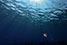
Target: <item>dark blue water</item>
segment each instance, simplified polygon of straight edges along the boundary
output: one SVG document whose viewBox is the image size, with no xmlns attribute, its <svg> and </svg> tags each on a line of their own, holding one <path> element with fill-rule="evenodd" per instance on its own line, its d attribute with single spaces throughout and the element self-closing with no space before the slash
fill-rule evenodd
<svg viewBox="0 0 67 45">
<path fill-rule="evenodd" d="M 3 44 L 4 43 L 5 44 L 20 43 L 26 43 L 27 41 L 27 43 L 31 42 L 35 42 L 35 43 L 39 42 L 43 42 L 47 40 L 50 42 L 53 41 L 58 41 L 63 40 L 67 41 L 67 5 L 65 1 L 65 4 L 61 4 L 60 2 L 61 6 L 62 7 L 57 7 L 56 5 L 56 8 L 52 7 L 53 8 L 47 8 L 43 9 L 39 8 L 34 9 L 36 8 L 33 8 L 29 7 L 31 8 L 27 7 L 18 5 L 16 3 L 21 3 L 19 2 L 14 1 L 16 2 L 14 3 L 13 1 L 15 0 L 12 1 L 7 1 L 9 0 L 3 1 L 1 0 L 0 3 L 0 43 Z M 46 39 L 43 35 L 45 32 L 47 34 L 47 38 Z M 13 3 L 15 5 L 12 5 Z M 11 5 L 9 5 L 10 3 Z"/>
</svg>

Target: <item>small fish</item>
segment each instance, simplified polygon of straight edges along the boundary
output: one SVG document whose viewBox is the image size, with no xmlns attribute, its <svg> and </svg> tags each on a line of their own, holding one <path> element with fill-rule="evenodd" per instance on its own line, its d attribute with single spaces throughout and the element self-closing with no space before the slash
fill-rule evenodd
<svg viewBox="0 0 67 45">
<path fill-rule="evenodd" d="M 46 38 L 47 38 L 47 34 L 43 34 Z"/>
</svg>

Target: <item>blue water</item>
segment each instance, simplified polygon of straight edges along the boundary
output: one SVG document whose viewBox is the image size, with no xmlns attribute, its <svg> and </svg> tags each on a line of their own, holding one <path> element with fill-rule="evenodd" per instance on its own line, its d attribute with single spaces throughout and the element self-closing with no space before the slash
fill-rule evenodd
<svg viewBox="0 0 67 45">
<path fill-rule="evenodd" d="M 58 0 L 53 0 L 55 1 L 51 0 L 46 0 L 45 3 L 41 4 L 42 5 L 37 5 L 37 4 L 33 6 L 34 5 L 30 4 L 29 0 L 23 1 L 25 0 L 0 0 L 0 43 L 5 43 L 3 44 L 8 43 L 20 43 L 24 42 L 22 43 L 27 42 L 43 42 L 47 40 L 49 41 L 53 41 L 66 40 L 67 42 L 67 1 L 65 0 L 60 0 L 62 1 Z M 46 33 L 48 37 L 46 38 L 42 35 L 45 33 Z"/>
</svg>

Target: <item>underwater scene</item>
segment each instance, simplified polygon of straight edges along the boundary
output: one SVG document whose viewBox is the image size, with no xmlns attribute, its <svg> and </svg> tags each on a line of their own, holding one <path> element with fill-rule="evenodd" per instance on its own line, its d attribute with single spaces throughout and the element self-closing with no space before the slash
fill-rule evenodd
<svg viewBox="0 0 67 45">
<path fill-rule="evenodd" d="M 39 43 L 49 43 L 63 41 L 63 42 L 67 42 L 67 0 L 0 0 L 0 45 L 7 45 L 5 44 L 10 45 L 21 45 L 20 43 L 22 43 L 22 45 L 40 45 Z M 48 44 L 40 44 L 43 45 L 50 45 Z M 58 45 L 57 43 L 56 45 Z"/>
</svg>

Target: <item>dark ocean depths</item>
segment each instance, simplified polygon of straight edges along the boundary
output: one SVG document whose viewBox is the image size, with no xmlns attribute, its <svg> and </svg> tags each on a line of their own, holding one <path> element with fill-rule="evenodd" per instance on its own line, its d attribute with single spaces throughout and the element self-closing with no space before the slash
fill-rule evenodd
<svg viewBox="0 0 67 45">
<path fill-rule="evenodd" d="M 49 1 L 53 4 L 48 5 L 50 4 L 46 3 L 47 6 L 41 7 L 41 5 L 39 9 L 37 5 L 37 9 L 36 6 L 32 6 L 28 4 L 29 5 L 25 4 L 28 2 L 24 3 L 26 2 L 21 2 L 21 0 L 0 0 L 0 44 L 6 44 L 10 43 L 8 44 L 13 43 L 26 43 L 35 42 L 35 43 L 39 42 L 43 42 L 47 40 L 50 42 L 55 41 L 63 41 L 61 40 L 66 41 L 67 41 L 67 0 L 59 0 L 55 1 L 57 0 L 53 1 L 51 0 Z M 47 34 L 47 39 L 46 36 L 45 38 L 43 34 L 47 33 L 45 34 Z M 48 0 L 47 2 L 49 2 Z"/>
</svg>

